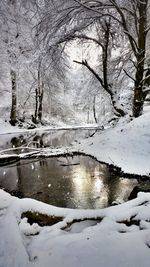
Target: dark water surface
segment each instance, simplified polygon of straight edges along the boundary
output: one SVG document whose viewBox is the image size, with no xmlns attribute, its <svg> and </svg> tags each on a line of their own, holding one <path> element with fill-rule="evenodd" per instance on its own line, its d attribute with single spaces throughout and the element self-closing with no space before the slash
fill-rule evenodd
<svg viewBox="0 0 150 267">
<path fill-rule="evenodd" d="M 62 157 L 45 159 L 36 161 L 22 161 L 13 166 L 1 167 L 0 170 L 0 187 L 5 189 L 15 195 L 22 197 L 29 197 L 54 205 L 61 207 L 78 208 L 92 208 L 92 209 L 105 207 L 111 205 L 113 201 L 120 201 L 118 202 L 126 201 L 131 191 L 139 182 L 135 179 L 129 179 L 118 177 L 116 177 L 110 173 L 108 168 L 105 164 L 101 164 L 90 157 L 84 156 L 74 156 L 73 158 L 69 157 L 68 158 Z"/>
<path fill-rule="evenodd" d="M 87 156 L 80 156 L 82 155 L 71 158 L 59 157 L 35 160 L 22 160 L 14 165 L 5 166 L 0 168 L 0 188 L 3 188 L 12 194 L 21 197 L 30 197 L 44 202 L 50 204 L 61 207 L 78 208 L 92 208 L 92 209 L 105 207 L 111 205 L 114 201 L 121 202 L 126 201 L 133 188 L 138 185 L 143 186 L 150 189 L 150 182 L 140 182 L 135 179 L 129 179 L 117 176 L 110 172 L 109 168 L 105 164 L 101 164 L 95 160 Z M 55 130 L 47 132 L 32 132 L 16 135 L 12 134 L 0 136 L 0 150 L 18 147 L 49 147 L 54 148 L 69 145 L 73 142 L 77 142 L 81 139 L 86 138 L 94 134 L 96 130 L 80 130 L 82 129 L 69 131 L 63 130 Z M 27 152 L 27 149 L 20 148 L 17 153 Z"/>
</svg>

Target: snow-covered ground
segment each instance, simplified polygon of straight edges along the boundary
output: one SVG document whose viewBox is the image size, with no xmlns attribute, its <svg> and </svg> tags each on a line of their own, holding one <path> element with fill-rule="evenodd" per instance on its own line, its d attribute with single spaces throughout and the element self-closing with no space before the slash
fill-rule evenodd
<svg viewBox="0 0 150 267">
<path fill-rule="evenodd" d="M 149 176 L 150 170 L 149 164 L 150 162 L 150 125 L 149 120 L 150 112 L 147 111 L 145 114 L 134 120 L 127 123 L 127 120 L 120 121 L 117 126 L 113 128 L 109 128 L 96 134 L 91 138 L 74 143 L 73 146 L 50 150 L 46 148 L 47 149 L 42 149 L 42 153 L 49 155 L 61 154 L 67 152 L 84 152 L 85 154 L 92 155 L 100 161 L 115 165 L 122 168 L 123 172 L 145 175 Z M 84 128 L 80 126 L 72 127 L 67 127 L 57 128 L 60 129 L 80 129 Z M 38 131 L 36 130 L 48 131 L 50 130 L 49 126 L 48 128 L 42 128 L 30 130 L 31 131 Z M 13 128 L 14 133 L 20 131 L 22 132 L 27 130 L 24 129 Z M 1 134 L 5 132 L 9 133 L 9 129 L 2 128 Z M 84 129 L 90 127 L 90 125 L 85 125 Z M 93 129 L 97 127 L 97 125 L 93 125 Z"/>
<path fill-rule="evenodd" d="M 40 267 L 47 267 L 51 266 L 56 267 L 62 266 L 67 267 L 74 266 L 89 267 L 127 267 L 148 267 L 150 260 L 150 194 L 139 193 L 138 198 L 120 205 L 99 210 L 73 210 L 53 207 L 31 199 L 19 199 L 12 197 L 4 191 L 0 190 L 0 267 L 27 267 L 31 266 Z M 95 156 L 98 160 L 114 164 L 122 168 L 126 172 L 150 175 L 150 134 L 149 111 L 142 116 L 128 123 L 121 122 L 117 127 L 105 130 L 84 141 L 79 144 L 75 144 L 70 148 L 56 149 L 52 151 L 45 150 L 41 153 L 58 154 L 63 152 L 78 151 L 83 152 Z M 21 219 L 22 212 L 30 210 L 46 214 L 50 216 L 59 216 L 64 218 L 59 222 L 52 226 L 46 226 L 42 227 L 36 224 L 30 225 L 26 218 Z"/>
<path fill-rule="evenodd" d="M 123 204 L 105 209 L 99 210 L 75 210 L 58 208 L 29 199 L 19 199 L 11 196 L 7 193 L 1 190 L 0 193 L 0 267 L 28 267 L 32 266 L 39 267 L 47 267 L 51 266 L 56 267 L 78 267 L 117 267 L 149 267 L 150 257 L 150 194 L 139 193 L 138 198 Z M 21 219 L 21 213 L 30 210 L 47 214 L 50 216 L 57 216 L 64 217 L 59 222 L 52 226 L 46 226 L 42 227 L 37 224 L 30 225 L 25 218 Z M 83 220 L 79 222 L 75 222 L 75 220 Z"/>
<path fill-rule="evenodd" d="M 124 172 L 149 176 L 150 170 L 150 125 L 149 120 L 150 112 L 148 112 L 136 119 L 127 123 L 127 120 L 120 122 L 117 126 L 113 128 L 109 128 L 103 131 L 99 132 L 92 137 L 85 140 L 80 140 L 69 147 L 64 147 L 57 149 L 50 149 L 46 148 L 38 149 L 44 154 L 49 155 L 53 155 L 66 153 L 71 152 L 82 152 L 86 154 L 91 155 L 98 159 L 100 161 L 115 165 L 116 166 L 121 167 Z M 21 155 L 22 158 L 25 155 Z"/>
<path fill-rule="evenodd" d="M 27 127 L 25 128 L 20 128 L 16 126 L 11 126 L 10 123 L 6 122 L 3 121 L 5 120 L 0 120 L 0 135 L 16 133 L 34 132 L 42 131 L 59 130 L 64 130 L 81 129 L 89 129 L 102 128 L 96 124 L 92 124 L 76 125 L 74 126 L 63 123 L 56 123 L 55 125 L 49 126 L 44 126 L 40 125 L 39 127 L 37 124 L 37 127 L 33 129 L 27 129 Z"/>
<path fill-rule="evenodd" d="M 145 175 L 150 175 L 150 123 L 149 118 L 150 114 L 149 112 L 136 119 L 126 124 L 120 123 L 117 127 L 108 129 L 100 134 L 95 135 L 94 137 L 81 143 L 78 147 L 78 151 L 82 151 L 87 154 L 95 156 L 98 160 L 112 164 L 117 165 L 115 166 L 121 167 L 124 172 Z"/>
</svg>

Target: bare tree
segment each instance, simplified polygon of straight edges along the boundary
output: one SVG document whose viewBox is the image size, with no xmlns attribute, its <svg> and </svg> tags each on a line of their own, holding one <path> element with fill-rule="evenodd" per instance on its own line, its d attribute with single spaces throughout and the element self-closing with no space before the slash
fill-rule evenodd
<svg viewBox="0 0 150 267">
<path fill-rule="evenodd" d="M 43 102 L 44 86 L 44 79 L 41 65 L 41 61 L 39 60 L 38 66 L 37 77 L 37 86 L 35 90 L 35 103 L 36 101 L 35 108 L 35 113 L 33 117 L 33 122 L 38 123 L 36 122 L 41 122 L 42 118 Z"/>
<path fill-rule="evenodd" d="M 95 16 L 107 16 L 118 22 L 118 23 L 122 28 L 129 41 L 134 57 L 133 61 L 134 69 L 134 78 L 132 77 L 126 72 L 127 76 L 134 80 L 134 87 L 133 110 L 133 116 L 137 117 L 141 114 L 143 110 L 143 106 L 145 98 L 148 92 L 148 90 L 145 91 L 144 89 L 146 81 L 149 77 L 145 75 L 145 62 L 146 48 L 147 36 L 150 29 L 148 22 L 148 18 L 149 0 L 133 0 L 121 1 L 117 0 L 99 1 L 83 1 L 73 0 L 77 3 L 83 8 L 89 12 L 89 9 L 93 15 L 93 12 L 95 12 Z"/>
<path fill-rule="evenodd" d="M 96 71 L 88 64 L 87 60 L 82 60 L 82 62 L 77 61 L 75 60 L 76 63 L 81 64 L 87 68 L 96 78 L 100 83 L 101 87 L 105 90 L 110 97 L 111 101 L 112 104 L 116 115 L 120 116 L 124 116 L 125 112 L 121 109 L 122 108 L 117 106 L 115 93 L 113 90 L 112 85 L 109 80 L 109 76 L 108 74 L 109 70 L 108 65 L 110 65 L 110 57 L 109 55 L 112 48 L 112 41 L 113 43 L 112 36 L 112 30 L 111 19 L 109 18 L 103 18 L 102 20 L 98 21 L 97 25 L 99 29 L 98 30 L 98 36 L 96 37 L 91 37 L 84 34 L 76 34 L 75 33 L 74 38 L 81 38 L 85 40 L 89 40 L 95 42 L 101 48 L 102 72 L 102 76 Z"/>
<path fill-rule="evenodd" d="M 77 33 L 82 31 L 94 22 L 103 18 L 111 17 L 111 19 L 117 22 L 118 27 L 120 27 L 127 38 L 133 55 L 130 59 L 132 60 L 134 70 L 133 73 L 133 77 L 125 70 L 126 76 L 134 81 L 134 85 L 133 92 L 134 90 L 133 105 L 133 116 L 137 117 L 141 114 L 143 110 L 143 106 L 146 95 L 149 90 L 145 91 L 145 85 L 148 78 L 145 74 L 145 64 L 146 46 L 148 33 L 150 29 L 148 24 L 148 20 L 149 0 L 127 0 L 123 1 L 119 0 L 103 0 L 99 1 L 83 0 L 74 0 L 70 1 L 63 1 L 54 6 L 54 13 L 56 18 L 47 23 L 49 23 L 52 25 L 51 30 L 46 31 L 49 28 L 46 28 L 45 40 L 47 45 L 51 45 L 58 44 L 68 41 L 71 37 Z M 104 46 L 103 52 L 104 72 L 104 77 L 103 84 L 101 80 L 100 81 L 111 96 L 111 92 L 106 80 L 107 72 L 107 41 Z M 91 72 L 90 67 L 86 61 L 82 62 Z M 107 28 L 106 33 L 106 40 L 109 34 L 109 32 Z M 48 21 L 48 12 L 44 19 Z M 55 32 L 57 37 L 53 38 L 53 33 Z M 92 73 L 96 76 L 96 74 Z M 122 116 L 123 114 L 121 110 Z"/>
<path fill-rule="evenodd" d="M 59 1 L 54 7 L 55 18 L 53 14 L 50 19 L 50 15 L 47 11 L 39 25 L 38 30 L 39 33 L 42 32 L 42 38 L 44 41 L 46 49 L 53 49 L 53 47 L 62 45 L 75 39 L 80 39 L 84 40 L 88 42 L 91 41 L 95 43 L 99 46 L 101 51 L 102 69 L 102 76 L 100 70 L 98 71 L 91 67 L 87 59 L 81 60 L 83 61 L 75 60 L 74 62 L 81 64 L 87 68 L 94 76 L 98 80 L 100 84 L 100 88 L 104 89 L 110 97 L 114 110 L 115 114 L 119 116 L 124 116 L 125 114 L 124 110 L 120 107 L 117 106 L 115 92 L 113 91 L 112 84 L 110 84 L 108 76 L 109 68 L 109 50 L 111 49 L 112 25 L 110 17 L 102 15 L 103 13 L 96 15 L 93 11 L 93 6 L 87 6 L 87 0 L 85 5 L 79 1 L 63 1 L 60 6 Z M 84 30 L 88 28 L 90 26 L 94 28 L 96 24 L 99 29 L 99 34 L 98 38 L 87 35 Z M 46 27 L 51 23 L 51 29 Z M 97 3 L 95 7 L 98 7 Z"/>
<path fill-rule="evenodd" d="M 13 70 L 11 70 L 11 74 L 12 90 L 12 100 L 11 109 L 10 118 L 10 122 L 14 127 L 17 121 L 17 96 L 16 81 L 16 72 Z"/>
<path fill-rule="evenodd" d="M 30 40 L 26 38 L 26 32 L 27 22 L 26 17 L 24 14 L 24 8 L 22 11 L 22 2 L 14 0 L 7 1 L 5 0 L 0 3 L 0 11 L 2 10 L 2 14 L 0 21 L 2 25 L 1 29 L 1 33 L 3 45 L 7 54 L 6 60 L 9 67 L 10 76 L 11 84 L 11 93 L 12 97 L 11 98 L 10 119 L 10 124 L 14 125 L 18 122 L 18 87 L 19 75 L 20 67 L 24 64 L 25 65 L 28 59 L 29 53 L 31 56 L 31 49 L 32 51 Z M 28 31 L 30 27 L 28 23 Z M 28 32 L 27 37 L 30 35 Z"/>
<path fill-rule="evenodd" d="M 145 76 L 145 69 L 144 71 L 145 64 L 146 46 L 147 36 L 149 29 L 147 19 L 148 21 L 148 0 L 144 0 L 142 1 L 138 0 L 134 1 L 127 1 L 129 5 L 129 8 L 120 4 L 115 0 L 110 0 L 113 6 L 116 10 L 119 15 L 119 20 L 124 32 L 127 36 L 133 52 L 135 60 L 133 62 L 135 69 L 134 88 L 133 111 L 133 117 L 137 117 L 142 114 L 144 101 L 146 96 L 147 91 L 145 94 L 144 89 L 144 83 L 149 78 Z M 128 22 L 129 16 L 132 22 L 132 26 L 129 28 Z M 134 34 L 133 32 L 134 29 Z"/>
</svg>

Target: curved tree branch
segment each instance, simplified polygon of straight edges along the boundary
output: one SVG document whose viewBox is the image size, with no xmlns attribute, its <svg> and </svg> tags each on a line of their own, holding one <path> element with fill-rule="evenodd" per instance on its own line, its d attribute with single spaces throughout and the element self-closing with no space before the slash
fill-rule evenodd
<svg viewBox="0 0 150 267">
<path fill-rule="evenodd" d="M 116 103 L 114 99 L 114 95 L 112 91 L 109 88 L 109 86 L 106 87 L 103 80 L 102 79 L 96 72 L 91 66 L 90 68 L 90 66 L 86 60 L 78 61 L 76 60 L 72 61 L 78 64 L 80 64 L 86 67 L 96 78 L 100 83 L 103 88 L 110 96 L 113 107 L 117 116 L 125 116 L 125 112 L 121 109 L 117 107 L 116 108 Z"/>
</svg>

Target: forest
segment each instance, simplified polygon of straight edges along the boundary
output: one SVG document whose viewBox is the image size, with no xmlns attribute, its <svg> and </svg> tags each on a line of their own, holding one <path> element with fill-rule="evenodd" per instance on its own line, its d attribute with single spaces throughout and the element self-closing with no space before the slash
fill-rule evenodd
<svg viewBox="0 0 150 267">
<path fill-rule="evenodd" d="M 71 267 L 149 267 L 150 257 L 150 97 L 150 0 L 0 0 L 0 120 L 0 267 Z"/>
<path fill-rule="evenodd" d="M 0 108 L 3 119 L 8 121 L 13 125 L 25 127 L 24 122 L 36 124 L 46 124 L 57 120 L 67 123 L 98 123 L 102 125 L 112 119 L 126 116 L 137 117 L 142 114 L 144 102 L 148 99 L 150 78 L 149 73 L 149 25 L 148 20 L 149 14 L 148 1 L 50 1 L 1 1 L 0 6 L 1 39 L 0 43 L 1 47 L 0 51 L 1 63 L 0 69 L 1 99 Z"/>
</svg>

